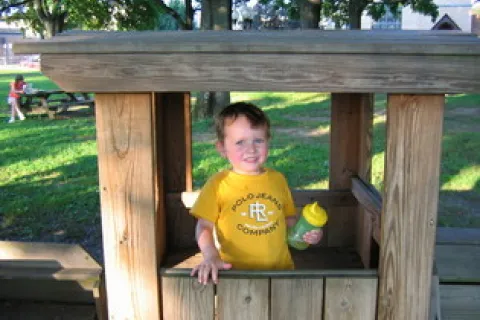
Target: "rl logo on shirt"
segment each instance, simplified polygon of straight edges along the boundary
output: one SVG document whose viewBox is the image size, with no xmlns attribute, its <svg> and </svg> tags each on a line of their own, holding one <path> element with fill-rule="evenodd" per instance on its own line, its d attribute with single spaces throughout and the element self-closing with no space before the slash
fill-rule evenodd
<svg viewBox="0 0 480 320">
<path fill-rule="evenodd" d="M 267 213 L 265 213 L 266 205 L 258 202 L 249 205 L 249 213 L 243 212 L 240 215 L 245 216 L 249 215 L 250 219 L 254 219 L 258 222 L 267 222 L 268 220 Z M 268 215 L 272 215 L 273 213 L 274 212 L 270 211 L 269 210 Z"/>
<path fill-rule="evenodd" d="M 264 193 L 252 194 L 254 193 L 249 193 L 236 201 L 233 207 L 234 211 L 242 207 L 249 210 L 241 210 L 239 214 L 247 220 L 241 224 L 237 224 L 237 229 L 243 233 L 249 235 L 265 235 L 275 231 L 279 225 L 279 219 L 271 220 L 268 218 L 276 213 L 270 209 L 278 208 L 282 208 L 282 205 L 278 202 L 276 198 L 271 195 Z M 271 202 L 270 208 L 263 202 L 261 200 L 267 201 Z M 250 224 L 248 220 L 252 221 Z"/>
</svg>

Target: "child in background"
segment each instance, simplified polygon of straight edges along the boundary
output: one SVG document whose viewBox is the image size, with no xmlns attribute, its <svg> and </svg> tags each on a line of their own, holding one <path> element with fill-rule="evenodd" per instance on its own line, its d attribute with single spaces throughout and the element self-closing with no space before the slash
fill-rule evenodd
<svg viewBox="0 0 480 320">
<path fill-rule="evenodd" d="M 24 89 L 26 84 L 22 75 L 17 75 L 14 82 L 10 82 L 10 91 L 8 97 L 8 103 L 11 108 L 11 117 L 8 123 L 12 123 L 15 122 L 15 116 L 17 113 L 19 120 L 25 120 L 25 115 L 21 112 L 19 104 L 20 94 L 24 93 Z"/>
<path fill-rule="evenodd" d="M 200 283 L 206 284 L 211 276 L 214 283 L 218 283 L 218 270 L 238 269 L 283 270 L 292 270 L 294 266 L 287 243 L 287 227 L 293 226 L 296 221 L 296 209 L 286 179 L 281 173 L 263 166 L 267 159 L 270 135 L 270 122 L 262 110 L 252 104 L 240 102 L 228 106 L 216 117 L 217 151 L 230 162 L 232 168 L 218 173 L 208 179 L 190 213 L 198 219 L 196 227 L 196 239 L 203 256 L 203 261 L 192 269 L 191 276 L 197 275 Z M 308 232 L 304 237 L 305 243 L 316 244 L 322 239 L 322 230 Z M 213 234 L 215 229 L 218 240 L 219 248 L 215 246 Z"/>
</svg>

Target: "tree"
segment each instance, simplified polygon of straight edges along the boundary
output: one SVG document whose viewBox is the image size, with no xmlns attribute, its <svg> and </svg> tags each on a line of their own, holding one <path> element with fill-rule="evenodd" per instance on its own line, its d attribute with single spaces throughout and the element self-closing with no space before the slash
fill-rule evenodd
<svg viewBox="0 0 480 320">
<path fill-rule="evenodd" d="M 348 25 L 352 29 L 361 29 L 361 16 L 363 11 L 366 10 L 369 15 L 376 20 L 380 19 L 385 13 L 388 8 L 394 15 L 398 14 L 399 10 L 402 6 L 410 5 L 413 11 L 432 16 L 432 22 L 438 17 L 438 8 L 434 1 L 435 0 L 347 0 L 324 0 L 323 9 L 323 14 L 328 18 L 332 19 L 337 27 Z"/>
<path fill-rule="evenodd" d="M 319 29 L 320 16 L 322 4 L 322 0 L 296 0 L 299 4 L 300 12 L 300 24 L 302 29 Z"/>
<path fill-rule="evenodd" d="M 51 37 L 69 28 L 84 25 L 92 29 L 100 29 L 106 26 L 110 18 L 108 10 L 108 1 L 86 0 L 79 1 L 71 0 L 1 0 L 0 14 L 7 15 L 7 22 L 22 20 L 25 26 L 43 37 Z"/>
<path fill-rule="evenodd" d="M 191 6 L 191 0 L 187 0 L 186 19 L 181 16 L 176 10 L 169 7 L 161 0 L 0 0 L 0 14 L 7 16 L 7 22 L 22 21 L 26 27 L 43 37 L 49 38 L 66 30 L 75 28 L 85 30 L 103 30 L 111 28 L 118 30 L 155 30 L 160 24 L 161 16 L 165 14 L 171 15 L 182 29 L 191 29 L 193 14 L 193 10 Z"/>
<path fill-rule="evenodd" d="M 232 0 L 202 0 L 201 23 L 201 30 L 231 30 L 232 24 Z M 203 119 L 212 117 L 223 107 L 230 103 L 230 92 L 198 92 L 196 96 L 196 102 L 193 108 L 193 119 Z"/>
</svg>

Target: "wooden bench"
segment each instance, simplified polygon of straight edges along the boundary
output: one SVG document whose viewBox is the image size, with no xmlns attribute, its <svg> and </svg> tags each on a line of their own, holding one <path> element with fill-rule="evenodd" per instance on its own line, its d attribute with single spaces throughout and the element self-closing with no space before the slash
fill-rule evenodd
<svg viewBox="0 0 480 320">
<path fill-rule="evenodd" d="M 31 93 L 26 93 L 21 95 L 20 104 L 22 111 L 26 112 L 30 112 L 37 108 L 41 108 L 46 113 L 50 119 L 54 119 L 56 114 L 60 112 L 67 111 L 69 107 L 76 106 L 88 106 L 94 113 L 95 109 L 95 102 L 88 93 L 80 93 L 68 92 L 61 90 L 39 90 Z"/>
<path fill-rule="evenodd" d="M 438 228 L 437 234 L 435 258 L 438 271 L 440 294 L 442 319 L 475 320 L 480 319 L 480 229 L 452 228 Z"/>
<path fill-rule="evenodd" d="M 0 300 L 27 301 L 37 301 L 56 303 L 83 304 L 95 304 L 96 311 L 98 319 L 106 319 L 106 306 L 103 285 L 102 268 L 80 245 L 50 243 L 5 241 L 0 241 Z"/>
</svg>

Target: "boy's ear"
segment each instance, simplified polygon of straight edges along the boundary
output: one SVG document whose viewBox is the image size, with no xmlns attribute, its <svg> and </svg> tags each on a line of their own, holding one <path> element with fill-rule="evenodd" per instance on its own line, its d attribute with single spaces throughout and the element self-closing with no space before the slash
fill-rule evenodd
<svg viewBox="0 0 480 320">
<path fill-rule="evenodd" d="M 216 144 L 216 148 L 218 152 L 219 152 L 222 157 L 226 157 L 225 152 L 224 143 L 220 141 L 217 141 Z"/>
</svg>

